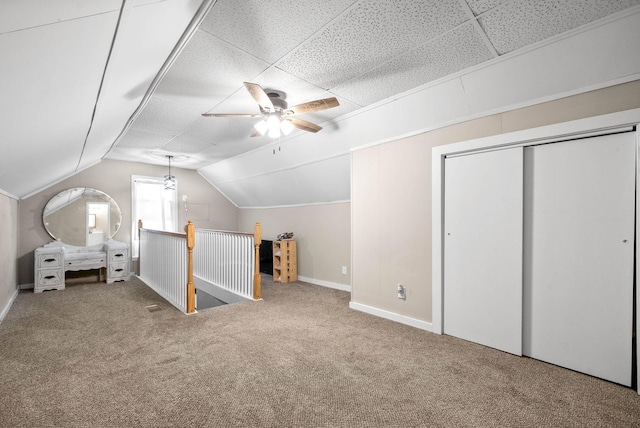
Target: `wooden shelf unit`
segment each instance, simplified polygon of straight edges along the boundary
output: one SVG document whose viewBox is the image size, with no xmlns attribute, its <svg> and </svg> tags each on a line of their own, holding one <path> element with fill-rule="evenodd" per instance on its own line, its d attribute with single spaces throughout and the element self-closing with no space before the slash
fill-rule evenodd
<svg viewBox="0 0 640 428">
<path fill-rule="evenodd" d="M 273 242 L 273 281 L 283 283 L 293 282 L 297 281 L 297 269 L 296 246 L 296 240 L 282 240 Z"/>
</svg>

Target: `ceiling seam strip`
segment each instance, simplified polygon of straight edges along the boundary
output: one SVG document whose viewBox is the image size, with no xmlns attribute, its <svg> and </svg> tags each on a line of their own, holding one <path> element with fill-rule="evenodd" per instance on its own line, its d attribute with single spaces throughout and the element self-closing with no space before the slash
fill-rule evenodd
<svg viewBox="0 0 640 428">
<path fill-rule="evenodd" d="M 130 117 L 120 133 L 115 139 L 110 148 L 102 157 L 104 160 L 113 150 L 119 141 L 127 132 L 135 120 L 146 106 L 157 87 L 190 39 L 196 32 L 200 24 L 209 11 L 218 0 L 204 0 L 198 10 L 180 38 L 178 42 L 167 58 L 154 78 L 148 90 L 145 94 L 139 106 Z"/>
<path fill-rule="evenodd" d="M 122 5 L 119 12 L 118 18 L 109 50 L 98 89 L 88 129 L 78 161 L 75 169 L 76 173 L 80 167 L 87 144 L 94 122 L 97 109 L 104 83 L 108 67 L 116 40 L 125 6 L 126 0 L 122 0 Z"/>
<path fill-rule="evenodd" d="M 483 41 L 486 46 L 492 54 L 494 58 L 499 57 L 499 54 L 487 35 L 478 21 L 478 18 L 473 12 L 466 1 L 467 0 L 459 0 L 460 5 L 465 11 L 465 12 L 470 19 L 476 31 Z"/>
</svg>

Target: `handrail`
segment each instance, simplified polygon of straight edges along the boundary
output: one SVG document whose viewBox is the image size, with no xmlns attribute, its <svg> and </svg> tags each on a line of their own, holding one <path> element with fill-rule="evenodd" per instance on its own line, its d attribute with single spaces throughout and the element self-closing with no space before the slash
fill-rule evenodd
<svg viewBox="0 0 640 428">
<path fill-rule="evenodd" d="M 213 232 L 237 235 L 250 236 L 255 236 L 255 233 L 242 232 L 234 231 L 222 230 L 214 229 L 210 229 L 198 228 L 199 231 Z M 259 222 L 255 223 L 259 225 Z"/>
<path fill-rule="evenodd" d="M 153 229 L 141 228 L 139 230 L 155 234 L 163 235 L 168 236 L 172 236 L 182 238 L 186 238 L 187 234 L 186 233 L 163 231 Z M 186 228 L 188 226 L 185 226 L 185 230 Z M 191 221 L 188 222 L 191 223 Z"/>
</svg>

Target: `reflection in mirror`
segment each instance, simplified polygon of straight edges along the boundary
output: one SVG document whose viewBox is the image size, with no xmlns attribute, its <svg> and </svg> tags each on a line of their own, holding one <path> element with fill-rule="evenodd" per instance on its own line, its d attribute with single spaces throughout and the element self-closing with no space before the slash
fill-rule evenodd
<svg viewBox="0 0 640 428">
<path fill-rule="evenodd" d="M 119 229 L 122 219 L 120 210 L 116 202 L 109 196 L 103 192 L 89 188 L 75 188 L 65 190 L 56 195 L 46 204 L 43 214 L 43 222 L 46 230 L 53 238 L 70 245 L 79 246 L 97 245 L 113 237 Z"/>
</svg>

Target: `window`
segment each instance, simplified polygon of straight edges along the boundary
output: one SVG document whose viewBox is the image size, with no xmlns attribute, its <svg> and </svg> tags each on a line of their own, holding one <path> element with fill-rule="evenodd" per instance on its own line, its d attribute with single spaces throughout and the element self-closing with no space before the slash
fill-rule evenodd
<svg viewBox="0 0 640 428">
<path fill-rule="evenodd" d="M 162 178 L 152 177 L 132 176 L 132 257 L 137 259 L 139 246 L 138 227 L 138 220 L 143 220 L 143 228 L 173 232 L 177 232 L 177 185 L 175 190 L 164 190 L 164 182 Z"/>
</svg>

